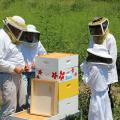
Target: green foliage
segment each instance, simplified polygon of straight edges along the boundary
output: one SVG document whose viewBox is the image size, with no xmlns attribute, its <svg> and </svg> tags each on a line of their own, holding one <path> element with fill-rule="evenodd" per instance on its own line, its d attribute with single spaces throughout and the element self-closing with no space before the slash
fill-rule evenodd
<svg viewBox="0 0 120 120">
<path fill-rule="evenodd" d="M 82 120 L 82 117 L 81 114 L 82 116 L 81 112 L 78 113 L 74 115 L 71 115 L 67 116 L 65 120 Z"/>
<path fill-rule="evenodd" d="M 81 110 L 82 114 L 82 116 L 83 120 L 87 120 L 88 116 L 89 105 L 90 95 L 90 91 L 86 91 L 86 89 L 84 92 L 80 92 L 79 101 L 79 109 Z"/>
<path fill-rule="evenodd" d="M 117 59 L 117 64 L 116 62 L 117 67 L 117 71 L 119 80 L 120 83 L 120 52 L 118 52 Z"/>
<path fill-rule="evenodd" d="M 10 7 L 11 4 L 15 2 L 15 0 L 1 0 L 0 2 L 0 6 L 2 9 L 6 9 Z"/>
<path fill-rule="evenodd" d="M 119 2 L 119 0 L 94 0 L 92 1 L 102 2 L 100 1 L 107 2 Z"/>
<path fill-rule="evenodd" d="M 93 0 L 68 0 L 70 1 L 62 0 L 32 0 L 25 0 L 27 1 L 20 0 L 22 1 L 16 0 L 1 0 L 0 3 L 0 19 L 2 20 L 5 16 L 19 15 L 25 18 L 27 24 L 32 23 L 36 25 L 38 29 L 41 33 L 41 41 L 47 50 L 48 52 L 57 51 L 69 52 L 76 53 L 80 54 L 80 62 L 82 62 L 83 58 L 81 54 L 86 54 L 86 49 L 88 45 L 89 34 L 88 31 L 88 22 L 95 16 L 105 16 L 109 18 L 110 20 L 110 28 L 114 34 L 116 38 L 118 44 L 120 44 L 119 40 L 120 34 L 119 35 L 120 30 L 118 27 L 120 23 L 119 18 L 119 4 L 117 4 L 113 2 L 108 2 L 100 0 L 99 1 Z M 0 24 L 2 27 L 2 21 Z M 115 14 L 117 15 L 115 18 Z"/>
</svg>

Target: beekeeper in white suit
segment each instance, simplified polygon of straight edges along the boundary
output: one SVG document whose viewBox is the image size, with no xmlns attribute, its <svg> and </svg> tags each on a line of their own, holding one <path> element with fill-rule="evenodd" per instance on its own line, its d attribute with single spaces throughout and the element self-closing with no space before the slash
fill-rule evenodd
<svg viewBox="0 0 120 120">
<path fill-rule="evenodd" d="M 39 55 L 47 54 L 46 50 L 45 49 L 40 41 L 40 32 L 36 30 L 36 27 L 34 25 L 31 24 L 27 25 L 27 31 L 24 31 L 24 32 L 20 39 L 22 39 L 23 43 L 18 46 L 21 51 L 22 55 L 23 54 L 26 66 L 25 64 L 25 72 L 24 70 L 23 75 L 22 79 L 23 78 L 22 82 L 21 93 L 20 98 L 22 102 L 20 106 L 21 107 L 20 110 L 27 108 L 29 108 L 30 105 L 29 105 L 31 90 L 31 79 L 34 78 L 35 78 L 35 57 Z"/>
<path fill-rule="evenodd" d="M 111 73 L 109 77 L 110 78 L 108 82 L 108 84 L 112 84 L 113 83 L 118 82 L 118 77 L 116 67 L 117 54 L 117 50 L 116 41 L 114 37 L 110 32 L 109 34 L 109 30 L 108 28 L 109 22 L 107 18 L 101 17 L 99 19 L 99 17 L 93 20 L 93 21 L 89 23 L 89 26 L 90 36 L 91 34 L 90 39 L 90 46 L 88 47 L 92 48 L 94 44 L 102 44 L 108 49 L 109 53 L 112 57 L 113 61 L 112 66 L 113 64 L 113 70 L 112 68 Z"/>
<path fill-rule="evenodd" d="M 109 32 L 108 25 L 109 27 L 109 20 L 107 18 L 103 17 L 96 17 L 93 21 L 88 24 L 90 33 L 90 42 L 89 47 L 92 48 L 94 44 L 102 44 L 108 49 L 109 53 L 112 57 L 113 60 L 112 65 L 113 66 L 110 72 L 109 73 L 109 79 L 107 83 L 108 83 L 109 87 L 109 94 L 111 101 L 112 107 L 113 109 L 114 105 L 112 98 L 111 91 L 111 84 L 118 82 L 118 78 L 116 66 L 117 54 L 117 50 L 116 41 L 113 35 L 110 33 Z"/>
<path fill-rule="evenodd" d="M 19 16 L 15 16 L 11 17 L 6 17 L 4 21 L 3 19 L 4 25 L 4 29 L 0 29 L 0 88 L 2 92 L 2 106 L 1 111 L 0 120 L 9 120 L 9 115 L 10 115 L 15 112 L 17 103 L 17 91 L 20 83 L 21 75 L 22 71 L 23 73 L 25 62 L 24 64 L 24 59 L 20 51 L 17 49 L 16 44 L 19 44 L 18 36 L 20 35 L 22 29 L 25 29 L 25 23 L 24 19 Z"/>
<path fill-rule="evenodd" d="M 111 107 L 109 98 L 108 93 L 108 86 L 107 82 L 109 78 L 108 76 L 108 72 L 111 70 L 112 64 L 111 66 L 112 61 L 112 57 L 108 54 L 108 50 L 102 45 L 94 44 L 93 48 L 87 48 L 88 56 L 85 61 L 85 62 L 81 64 L 81 69 L 83 72 L 83 79 L 86 84 L 90 87 L 91 91 L 91 96 L 90 100 L 89 111 L 88 120 L 113 120 L 112 115 Z"/>
</svg>

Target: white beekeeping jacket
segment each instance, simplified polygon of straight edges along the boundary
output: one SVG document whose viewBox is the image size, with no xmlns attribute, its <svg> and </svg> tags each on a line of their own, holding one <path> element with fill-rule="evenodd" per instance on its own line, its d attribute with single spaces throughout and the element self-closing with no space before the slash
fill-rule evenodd
<svg viewBox="0 0 120 120">
<path fill-rule="evenodd" d="M 106 81 L 108 81 L 105 79 L 108 79 L 108 72 L 105 66 L 103 65 L 89 64 L 91 63 L 85 62 L 82 64 L 81 65 L 81 69 L 83 72 L 83 79 L 86 84 L 91 88 L 91 96 L 89 108 L 88 120 L 113 120 L 112 115 L 111 107 L 109 98 L 108 93 L 108 86 Z"/>
<path fill-rule="evenodd" d="M 112 66 L 113 64 L 111 71 L 109 71 L 109 75 L 108 84 L 112 84 L 113 83 L 118 82 L 118 78 L 116 66 L 117 54 L 117 50 L 116 41 L 113 35 L 109 33 L 108 33 L 105 40 L 104 39 L 103 45 L 107 48 L 109 52 L 112 57 L 113 61 Z M 94 44 L 93 38 L 91 35 L 90 40 L 90 42 L 89 47 L 92 48 Z"/>
<path fill-rule="evenodd" d="M 17 48 L 15 44 L 14 46 L 13 42 L 12 44 L 10 39 L 9 37 L 3 29 L 1 29 L 0 32 L 0 72 L 13 72 L 16 65 L 19 65 L 24 68 L 25 64 L 24 59 L 22 55 L 18 49 Z"/>
<path fill-rule="evenodd" d="M 20 50 L 24 57 L 25 63 L 30 65 L 31 66 L 32 66 L 32 62 L 34 61 L 36 56 L 39 55 L 47 54 L 46 50 L 45 49 L 41 43 L 40 40 L 37 44 L 36 42 L 36 45 L 32 47 L 31 47 L 28 45 L 26 45 L 30 43 L 22 44 L 21 43 L 18 47 L 19 51 Z"/>
<path fill-rule="evenodd" d="M 92 64 L 85 61 L 82 65 L 81 63 L 81 70 L 84 72 L 83 77 L 84 82 L 93 90 L 91 91 L 96 91 L 98 92 L 106 90 L 108 87 L 107 82 L 106 82 L 108 78 L 108 69 L 104 67 L 104 64 L 103 66 L 95 64 Z"/>
</svg>

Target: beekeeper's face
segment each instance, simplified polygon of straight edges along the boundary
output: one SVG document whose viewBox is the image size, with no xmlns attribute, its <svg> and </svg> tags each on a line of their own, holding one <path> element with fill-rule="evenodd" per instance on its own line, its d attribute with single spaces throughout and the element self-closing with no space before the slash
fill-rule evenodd
<svg viewBox="0 0 120 120">
<path fill-rule="evenodd" d="M 35 32 L 23 31 L 19 39 L 21 39 L 19 40 L 25 42 L 30 43 L 37 43 L 39 41 L 40 33 L 39 32 Z"/>
<path fill-rule="evenodd" d="M 96 20 L 97 21 L 93 21 L 90 23 L 89 23 L 88 27 L 89 25 L 89 29 L 90 35 L 95 36 L 103 36 L 106 32 L 108 28 L 108 23 L 109 25 L 108 19 L 104 18 L 100 18 L 102 19 L 98 19 L 98 21 Z"/>
</svg>

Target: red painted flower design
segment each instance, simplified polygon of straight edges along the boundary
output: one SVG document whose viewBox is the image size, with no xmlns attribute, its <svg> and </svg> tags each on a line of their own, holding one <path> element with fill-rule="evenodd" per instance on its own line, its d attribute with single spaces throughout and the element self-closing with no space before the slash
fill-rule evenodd
<svg viewBox="0 0 120 120">
<path fill-rule="evenodd" d="M 57 76 L 57 72 L 52 72 L 52 78 L 56 79 L 58 75 Z"/>
<path fill-rule="evenodd" d="M 77 72 L 76 71 L 74 75 L 77 76 Z"/>
<path fill-rule="evenodd" d="M 41 74 L 43 73 L 41 69 L 38 71 L 38 74 L 42 75 Z"/>
<path fill-rule="evenodd" d="M 34 77 L 39 79 L 40 78 L 39 75 L 37 75 Z"/>
<path fill-rule="evenodd" d="M 59 79 L 62 80 L 64 79 L 65 72 L 60 71 Z"/>
<path fill-rule="evenodd" d="M 71 70 L 72 72 L 73 73 L 74 73 L 74 69 L 73 66 Z"/>
</svg>

